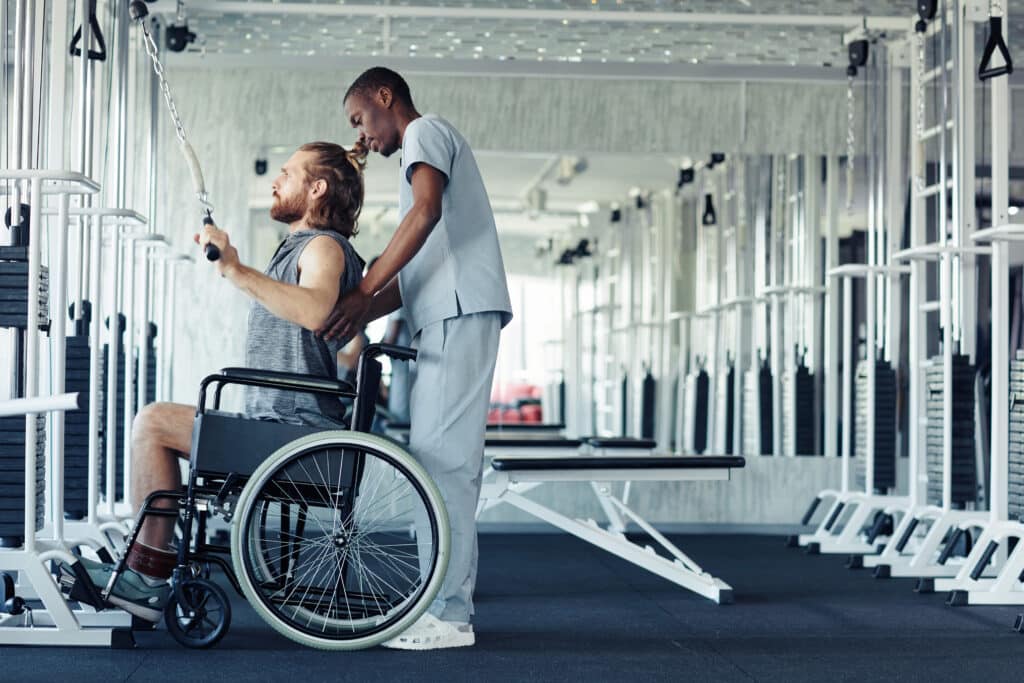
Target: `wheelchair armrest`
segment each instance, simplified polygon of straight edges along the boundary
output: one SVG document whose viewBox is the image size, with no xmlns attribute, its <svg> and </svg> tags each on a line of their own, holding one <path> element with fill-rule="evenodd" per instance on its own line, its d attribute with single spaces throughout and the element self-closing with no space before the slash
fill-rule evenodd
<svg viewBox="0 0 1024 683">
<path fill-rule="evenodd" d="M 323 377 L 248 368 L 223 368 L 219 374 L 208 375 L 201 381 L 196 413 L 205 412 L 207 387 L 212 384 L 216 386 L 214 408 L 219 407 L 220 393 L 224 386 L 232 384 L 264 387 L 295 391 L 355 398 L 356 394 L 354 387 L 346 382 Z"/>
<path fill-rule="evenodd" d="M 325 393 L 341 395 L 354 394 L 356 388 L 347 382 L 318 376 L 238 367 L 230 367 L 221 369 L 221 376 L 233 380 L 241 380 L 258 382 L 270 386 L 317 393 Z"/>
</svg>

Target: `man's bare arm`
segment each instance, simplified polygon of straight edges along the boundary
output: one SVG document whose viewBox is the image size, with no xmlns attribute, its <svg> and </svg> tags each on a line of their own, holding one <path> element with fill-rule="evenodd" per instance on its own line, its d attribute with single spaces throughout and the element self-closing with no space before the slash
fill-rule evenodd
<svg viewBox="0 0 1024 683">
<path fill-rule="evenodd" d="M 277 317 L 294 323 L 308 330 L 316 330 L 326 321 L 338 297 L 341 277 L 345 267 L 345 256 L 340 246 L 328 236 L 314 238 L 305 247 L 299 259 L 299 283 L 295 285 L 275 280 L 239 261 L 235 248 L 231 246 L 226 233 L 214 227 L 207 227 L 197 240 L 201 246 L 212 242 L 221 250 L 221 258 L 216 264 L 222 275 Z"/>
<path fill-rule="evenodd" d="M 367 273 L 360 286 L 363 292 L 370 295 L 376 294 L 386 287 L 422 247 L 430 233 L 441 218 L 442 212 L 442 199 L 446 181 L 445 174 L 424 162 L 413 166 L 411 177 L 413 206 L 403 219 L 389 243 L 374 265 Z"/>
</svg>

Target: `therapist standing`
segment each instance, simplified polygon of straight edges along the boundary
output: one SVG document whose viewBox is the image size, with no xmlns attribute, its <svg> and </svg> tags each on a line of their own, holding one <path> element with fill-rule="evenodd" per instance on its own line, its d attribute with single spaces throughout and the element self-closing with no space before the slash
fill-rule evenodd
<svg viewBox="0 0 1024 683">
<path fill-rule="evenodd" d="M 451 552 L 446 578 L 431 608 L 404 633 L 385 643 L 385 647 L 420 650 L 474 645 L 475 638 L 471 624 L 478 555 L 475 513 L 480 490 L 486 421 L 501 329 L 512 319 L 511 307 L 493 213 L 477 164 L 468 143 L 450 123 L 435 115 L 417 113 L 405 80 L 394 71 L 377 66 L 366 71 L 353 82 L 344 96 L 344 110 L 362 145 L 386 157 L 401 151 L 401 172 L 399 196 L 400 224 L 388 245 L 358 287 L 341 298 L 323 331 L 327 337 L 346 336 L 367 322 L 403 307 L 418 354 L 411 387 L 409 448 L 439 487 L 447 508 L 451 530 Z"/>
</svg>

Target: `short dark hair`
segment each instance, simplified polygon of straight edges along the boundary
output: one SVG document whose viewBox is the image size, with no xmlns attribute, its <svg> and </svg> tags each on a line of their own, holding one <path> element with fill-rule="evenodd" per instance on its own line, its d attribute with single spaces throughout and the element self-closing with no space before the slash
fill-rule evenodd
<svg viewBox="0 0 1024 683">
<path fill-rule="evenodd" d="M 380 88 L 385 87 L 390 90 L 394 98 L 408 106 L 413 107 L 413 102 L 408 85 L 401 75 L 390 69 L 378 66 L 368 69 L 355 79 L 346 92 L 342 102 L 346 101 L 354 94 L 369 96 L 375 94 Z"/>
<path fill-rule="evenodd" d="M 309 181 L 324 180 L 327 184 L 327 191 L 319 203 L 310 210 L 310 226 L 319 229 L 336 231 L 349 239 L 358 233 L 357 222 L 364 202 L 364 191 L 363 170 L 365 166 L 366 149 L 358 147 L 348 150 L 337 144 L 326 142 L 312 142 L 300 146 L 300 151 L 315 153 L 316 157 L 306 166 L 305 171 Z"/>
</svg>

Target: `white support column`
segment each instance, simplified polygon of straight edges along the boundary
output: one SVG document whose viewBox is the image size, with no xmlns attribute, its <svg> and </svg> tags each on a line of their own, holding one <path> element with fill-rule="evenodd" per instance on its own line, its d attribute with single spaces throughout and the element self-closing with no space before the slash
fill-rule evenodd
<svg viewBox="0 0 1024 683">
<path fill-rule="evenodd" d="M 50 7 L 49 71 L 48 110 L 48 118 L 46 139 L 47 151 L 47 168 L 62 169 L 66 167 L 65 158 L 65 120 L 68 114 L 67 89 L 67 71 L 65 67 L 69 35 L 68 26 L 69 0 L 50 0 Z"/>
<path fill-rule="evenodd" d="M 848 427 L 839 417 L 838 403 L 839 393 L 839 369 L 840 347 L 839 301 L 837 289 L 840 285 L 840 279 L 829 277 L 826 281 L 826 292 L 823 298 L 827 320 L 825 328 L 824 400 L 825 416 L 824 453 L 827 458 L 839 456 L 837 428 L 843 423 L 843 432 L 848 431 Z M 826 180 L 826 220 L 825 269 L 826 273 L 839 265 L 838 222 L 838 198 L 839 164 L 838 157 L 831 155 L 827 157 Z"/>
<path fill-rule="evenodd" d="M 1008 327 L 1003 314 L 1009 310 L 1008 253 L 1009 246 L 1007 242 L 999 240 L 992 243 L 991 286 L 992 294 L 991 377 L 992 385 L 990 451 L 991 455 L 990 508 L 990 519 L 995 522 L 1007 519 L 1008 439 L 1009 420 L 1008 409 L 1009 386 L 1008 381 L 1009 364 Z M 1008 205 L 1009 201 L 1008 182 L 1011 112 L 1008 75 L 990 80 L 992 145 L 991 149 L 992 191 L 992 226 L 1001 226 L 1009 223 Z M 1004 19 L 1004 32 L 1008 31 L 1009 21 Z"/>
<path fill-rule="evenodd" d="M 134 331 L 137 323 L 135 311 L 135 295 L 137 287 L 136 268 L 136 238 L 129 236 L 124 242 L 123 256 L 124 260 L 124 275 L 122 291 L 126 321 L 123 342 L 124 347 L 123 382 L 124 401 L 122 458 L 123 490 L 123 497 L 127 501 L 130 495 L 131 446 L 132 436 L 132 429 L 135 413 L 135 378 L 136 364 Z"/>
<path fill-rule="evenodd" d="M 822 267 L 822 222 L 820 200 L 821 194 L 823 158 L 817 155 L 808 155 L 805 159 L 804 179 L 805 233 L 806 237 L 805 274 L 806 281 L 800 284 L 809 287 L 822 287 L 827 284 Z M 813 406 L 814 454 L 823 453 L 823 436 L 821 432 L 823 409 L 822 395 L 824 390 L 824 346 L 820 332 L 823 326 L 823 313 L 824 297 L 811 294 L 804 299 L 809 310 L 809 318 L 806 325 L 807 354 L 809 370 L 812 374 L 814 399 Z"/>
<path fill-rule="evenodd" d="M 842 436 L 842 451 L 841 492 L 845 493 L 850 490 L 850 463 L 853 445 L 852 432 L 853 419 L 852 408 L 852 389 L 855 373 L 852 369 L 854 362 L 853 358 L 854 334 L 846 332 L 843 347 L 843 362 L 841 420 L 843 425 Z M 853 280 L 849 277 L 841 278 L 843 302 L 843 314 L 844 328 L 848 329 L 852 326 L 853 314 Z"/>
<path fill-rule="evenodd" d="M 772 295 L 771 300 L 771 331 L 770 350 L 772 381 L 772 418 L 773 424 L 772 435 L 773 439 L 772 452 L 775 457 L 783 455 L 782 438 L 783 423 L 782 418 L 782 396 L 781 373 L 785 371 L 783 349 L 784 343 L 782 324 L 782 307 L 779 295 Z M 779 286 L 782 273 L 780 261 L 783 257 L 784 248 L 780 247 L 778 236 L 783 213 L 780 209 L 778 181 L 781 172 L 778 167 L 785 165 L 785 157 L 778 156 L 773 159 L 770 190 L 777 199 L 772 203 L 773 209 L 769 239 L 770 251 L 769 257 L 771 265 L 770 284 L 773 288 Z"/>
</svg>

